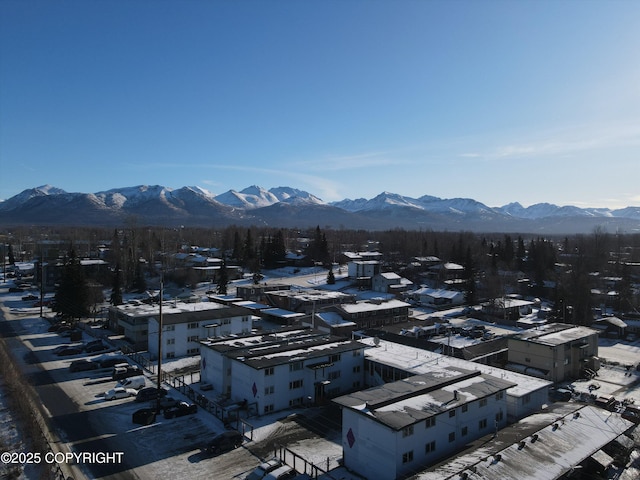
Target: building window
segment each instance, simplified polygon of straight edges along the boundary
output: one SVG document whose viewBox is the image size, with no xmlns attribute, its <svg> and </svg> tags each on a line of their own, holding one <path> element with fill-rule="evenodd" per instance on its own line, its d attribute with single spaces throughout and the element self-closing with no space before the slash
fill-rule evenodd
<svg viewBox="0 0 640 480">
<path fill-rule="evenodd" d="M 352 383 L 352 388 L 356 389 L 360 387 L 360 382 L 358 381 L 356 381 Z"/>
<path fill-rule="evenodd" d="M 265 376 L 275 375 L 274 374 L 274 367 L 267 367 L 269 368 L 265 368 L 264 373 L 265 371 Z"/>
<path fill-rule="evenodd" d="M 200 353 L 200 349 L 197 347 L 196 348 L 192 348 L 187 350 L 187 354 L 190 355 L 196 355 Z"/>
<path fill-rule="evenodd" d="M 483 419 L 479 421 L 478 425 L 478 429 L 481 430 L 485 429 L 487 426 L 487 420 L 485 419 Z"/>
<path fill-rule="evenodd" d="M 402 436 L 405 437 L 413 435 L 414 431 L 414 429 L 413 424 L 402 429 Z"/>
<path fill-rule="evenodd" d="M 304 400 L 304 397 L 296 397 L 298 398 L 291 399 L 289 402 L 289 406 L 292 407 L 300 405 L 302 405 Z"/>
<path fill-rule="evenodd" d="M 247 316 L 243 316 L 242 318 L 242 322 L 249 322 L 249 317 Z"/>
<path fill-rule="evenodd" d="M 166 358 L 170 359 L 175 358 L 175 353 L 173 352 L 167 352 L 166 354 Z"/>
<path fill-rule="evenodd" d="M 462 413 L 466 413 L 468 410 L 468 404 L 463 404 L 461 408 Z"/>
<path fill-rule="evenodd" d="M 413 451 L 411 451 L 403 453 L 402 458 L 402 463 L 405 464 L 413 461 Z"/>
<path fill-rule="evenodd" d="M 330 363 L 335 363 L 340 361 L 341 357 L 341 355 L 339 354 L 333 354 L 335 355 L 330 355 L 329 360 Z"/>
<path fill-rule="evenodd" d="M 496 422 L 499 422 L 503 420 L 503 413 L 502 411 L 498 411 L 500 412 L 496 413 L 495 418 Z"/>
<path fill-rule="evenodd" d="M 450 411 L 449 409 L 449 416 L 450 418 L 455 416 L 456 415 L 456 411 L 455 409 L 451 409 Z"/>
<path fill-rule="evenodd" d="M 265 387 L 264 393 L 265 395 L 269 395 L 274 394 L 274 386 L 267 386 L 269 387 Z"/>
<path fill-rule="evenodd" d="M 429 428 L 435 426 L 436 422 L 436 417 L 430 417 L 426 419 L 426 428 Z"/>
<path fill-rule="evenodd" d="M 461 436 L 466 436 L 468 432 L 468 427 L 464 426 L 463 428 L 462 426 L 461 432 Z"/>
<path fill-rule="evenodd" d="M 487 404 L 487 399 L 485 398 L 481 399 L 480 398 L 479 405 L 481 407 L 485 407 Z"/>
<path fill-rule="evenodd" d="M 353 369 L 353 373 L 360 373 L 361 369 L 362 368 L 358 365 L 359 366 L 354 366 Z"/>
<path fill-rule="evenodd" d="M 504 392 L 498 392 L 495 397 L 497 401 L 498 400 L 502 400 L 504 397 Z"/>
<path fill-rule="evenodd" d="M 295 361 L 297 362 L 291 362 L 289 365 L 289 370 L 292 371 L 298 371 L 302 369 L 303 367 L 303 363 L 299 361 Z"/>
<path fill-rule="evenodd" d="M 175 344 L 175 338 L 169 338 L 166 340 L 166 344 L 168 345 L 172 345 Z"/>
<path fill-rule="evenodd" d="M 194 335 L 196 336 L 189 336 L 187 340 L 189 341 L 187 342 L 197 342 L 199 339 L 198 335 Z"/>
<path fill-rule="evenodd" d="M 528 357 L 525 357 L 525 361 L 526 363 L 530 363 L 531 361 L 532 360 Z"/>
<path fill-rule="evenodd" d="M 290 391 L 291 390 L 303 387 L 303 380 L 301 379 L 293 381 L 292 380 L 289 384 Z"/>
<path fill-rule="evenodd" d="M 361 355 L 361 351 L 359 350 L 354 350 L 353 352 L 353 356 L 356 357 L 362 356 Z"/>
<path fill-rule="evenodd" d="M 187 326 L 188 329 L 195 329 L 199 328 L 198 322 L 191 322 L 193 323 L 189 323 Z"/>
<path fill-rule="evenodd" d="M 337 371 L 332 371 L 328 373 L 327 378 L 330 380 L 335 380 L 339 378 L 341 374 L 341 371 L 339 370 L 335 370 Z"/>
<path fill-rule="evenodd" d="M 436 443 L 435 441 L 431 441 L 425 445 L 425 453 L 428 454 L 435 451 L 436 447 Z"/>
<path fill-rule="evenodd" d="M 164 326 L 163 330 L 166 332 L 175 331 L 175 325 L 166 325 L 168 326 Z"/>
<path fill-rule="evenodd" d="M 264 406 L 264 413 L 267 414 L 274 411 L 274 406 L 273 404 L 269 404 Z"/>
<path fill-rule="evenodd" d="M 523 396 L 523 405 L 525 405 L 529 403 L 530 401 L 530 394 L 527 394 Z"/>
<path fill-rule="evenodd" d="M 450 432 L 448 438 L 450 443 L 455 441 L 455 432 Z"/>
</svg>

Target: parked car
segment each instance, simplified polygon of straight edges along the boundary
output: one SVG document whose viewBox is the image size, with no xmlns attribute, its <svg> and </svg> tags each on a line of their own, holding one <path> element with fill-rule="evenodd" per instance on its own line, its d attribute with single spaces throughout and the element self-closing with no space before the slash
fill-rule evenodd
<svg viewBox="0 0 640 480">
<path fill-rule="evenodd" d="M 113 356 L 108 356 L 102 357 L 98 360 L 101 368 L 106 368 L 113 367 L 118 364 L 127 363 L 127 358 L 121 355 Z"/>
<path fill-rule="evenodd" d="M 143 374 L 131 377 L 120 380 L 116 386 L 119 386 L 127 388 L 132 388 L 138 390 L 146 386 L 146 378 Z"/>
<path fill-rule="evenodd" d="M 115 366 L 112 375 L 112 379 L 119 381 L 131 377 L 136 376 L 143 375 L 143 372 L 141 368 L 137 366 L 125 365 L 127 366 Z"/>
<path fill-rule="evenodd" d="M 22 298 L 23 301 L 31 301 L 36 300 L 39 298 L 35 295 L 31 294 L 24 296 Z"/>
<path fill-rule="evenodd" d="M 99 343 L 98 343 L 86 346 L 84 348 L 87 353 L 95 353 L 107 350 L 110 348 L 106 345 L 101 342 Z"/>
<path fill-rule="evenodd" d="M 111 400 L 125 398 L 129 397 L 134 396 L 138 393 L 135 389 L 120 387 L 116 387 L 104 393 L 105 400 Z"/>
<path fill-rule="evenodd" d="M 93 370 L 98 368 L 98 364 L 95 363 L 86 359 L 80 359 L 72 362 L 69 367 L 69 372 L 77 372 Z"/>
<path fill-rule="evenodd" d="M 172 407 L 166 408 L 164 411 L 164 419 L 169 419 L 197 413 L 197 404 L 190 404 L 186 402 L 179 402 L 178 404 Z"/>
<path fill-rule="evenodd" d="M 167 395 L 168 391 L 163 388 L 159 389 L 155 387 L 145 387 L 138 391 L 135 401 L 140 402 L 155 400 L 159 397 L 157 396 L 164 397 Z"/>
<path fill-rule="evenodd" d="M 222 433 L 213 438 L 206 446 L 205 450 L 210 453 L 216 454 L 235 449 L 242 445 L 243 441 L 242 435 L 237 430 L 230 430 Z"/>
<path fill-rule="evenodd" d="M 48 332 L 57 332 L 61 327 L 66 326 L 70 326 L 65 322 L 57 322 L 48 327 Z"/>
<path fill-rule="evenodd" d="M 150 401 L 150 407 L 155 408 L 159 405 L 160 410 L 163 410 L 174 407 L 180 403 L 180 402 L 172 397 L 161 397 L 158 402 L 158 399 Z"/>
<path fill-rule="evenodd" d="M 296 470 L 286 465 L 284 465 L 268 473 L 264 478 L 264 480 L 287 480 L 295 478 L 298 475 Z"/>
<path fill-rule="evenodd" d="M 261 464 L 253 470 L 250 474 L 245 477 L 245 480 L 260 480 L 264 478 L 267 474 L 283 465 L 280 460 L 276 458 L 273 458 Z"/>
<path fill-rule="evenodd" d="M 82 353 L 82 348 L 79 346 L 67 346 L 67 347 L 57 352 L 58 357 L 59 356 L 65 356 L 76 355 Z"/>
</svg>

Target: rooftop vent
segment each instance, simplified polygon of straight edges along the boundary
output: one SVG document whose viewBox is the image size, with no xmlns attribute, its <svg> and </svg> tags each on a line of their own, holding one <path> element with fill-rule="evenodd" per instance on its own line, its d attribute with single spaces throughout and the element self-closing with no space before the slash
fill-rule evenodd
<svg viewBox="0 0 640 480">
<path fill-rule="evenodd" d="M 535 435 L 532 435 L 531 439 L 531 443 L 535 443 L 538 439 L 539 438 L 538 434 L 533 434 Z"/>
<path fill-rule="evenodd" d="M 526 442 L 524 441 L 520 441 L 519 444 L 518 449 L 521 450 L 526 447 Z"/>
<path fill-rule="evenodd" d="M 580 417 L 580 412 L 576 412 L 575 414 L 574 412 L 573 418 L 576 419 Z"/>
<path fill-rule="evenodd" d="M 560 426 L 559 423 L 558 424 L 557 422 L 553 424 L 552 431 L 556 431 L 559 427 Z"/>
</svg>

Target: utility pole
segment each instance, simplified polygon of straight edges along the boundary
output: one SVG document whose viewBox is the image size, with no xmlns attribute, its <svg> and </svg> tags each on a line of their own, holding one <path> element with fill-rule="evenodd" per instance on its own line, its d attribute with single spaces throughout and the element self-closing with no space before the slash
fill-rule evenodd
<svg viewBox="0 0 640 480">
<path fill-rule="evenodd" d="M 160 285 L 159 314 L 158 325 L 159 323 L 158 342 L 158 353 L 157 376 L 157 393 L 156 414 L 160 414 L 160 407 L 162 375 L 161 369 L 162 359 L 162 341 L 163 319 L 163 314 L 162 310 L 163 302 L 163 278 L 161 277 Z"/>
</svg>

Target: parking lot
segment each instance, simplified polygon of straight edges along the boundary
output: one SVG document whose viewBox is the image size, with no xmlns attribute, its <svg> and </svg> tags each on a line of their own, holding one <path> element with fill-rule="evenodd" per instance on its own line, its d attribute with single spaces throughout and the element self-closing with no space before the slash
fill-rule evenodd
<svg viewBox="0 0 640 480">
<path fill-rule="evenodd" d="M 339 419 L 332 411 L 330 423 L 325 409 L 309 409 L 301 411 L 281 412 L 268 416 L 248 418 L 252 428 L 248 427 L 243 445 L 235 450 L 215 456 L 203 451 L 202 447 L 225 428 L 221 421 L 201 408 L 194 414 L 168 420 L 159 415 L 154 425 L 142 426 L 133 423 L 132 416 L 137 409 L 151 406 L 149 402 L 139 403 L 132 398 L 105 401 L 104 392 L 114 387 L 116 382 L 111 379 L 112 367 L 71 373 L 68 368 L 72 362 L 84 358 L 94 360 L 110 353 L 82 354 L 59 357 L 52 351 L 61 344 L 77 343 L 48 330 L 50 323 L 26 311 L 10 312 L 4 308 L 5 317 L 11 321 L 25 348 L 24 360 L 33 368 L 36 364 L 40 370 L 32 375 L 39 392 L 45 392 L 43 402 L 52 414 L 53 424 L 67 451 L 84 452 L 121 452 L 122 463 L 96 466 L 77 465 L 89 478 L 132 478 L 147 479 L 171 476 L 178 478 L 243 478 L 263 460 L 272 457 L 276 451 L 287 457 L 287 462 L 293 462 L 292 453 L 297 455 L 295 466 L 300 473 L 306 469 L 303 459 L 330 470 L 333 478 L 356 478 L 341 468 L 336 470 L 341 454 Z M 190 401 L 175 390 L 168 394 L 178 400 Z M 68 398 L 70 405 L 63 409 L 61 405 L 63 396 Z M 152 376 L 147 376 L 147 384 L 155 387 Z M 82 342 L 92 339 L 85 332 Z M 58 389 L 65 395 L 50 393 Z M 55 398 L 53 405 L 48 402 Z"/>
</svg>

